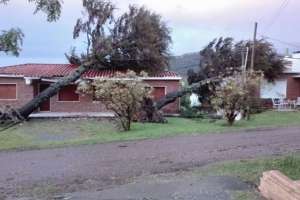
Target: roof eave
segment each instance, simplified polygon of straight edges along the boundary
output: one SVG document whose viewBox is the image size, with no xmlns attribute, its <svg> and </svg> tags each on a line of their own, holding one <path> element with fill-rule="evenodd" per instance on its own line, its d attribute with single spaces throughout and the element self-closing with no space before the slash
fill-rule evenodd
<svg viewBox="0 0 300 200">
<path fill-rule="evenodd" d="M 145 80 L 155 80 L 153 81 L 160 80 L 175 80 L 179 81 L 183 79 L 180 77 L 144 77 L 140 79 Z M 88 79 L 93 80 L 100 78 L 101 80 L 101 78 L 106 79 L 112 79 L 112 80 L 116 78 L 110 77 L 84 77 L 84 79 Z"/>
</svg>

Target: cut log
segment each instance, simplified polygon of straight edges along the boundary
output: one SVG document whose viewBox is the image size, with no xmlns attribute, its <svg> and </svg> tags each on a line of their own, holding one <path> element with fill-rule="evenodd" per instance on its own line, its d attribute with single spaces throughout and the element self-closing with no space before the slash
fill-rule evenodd
<svg viewBox="0 0 300 200">
<path fill-rule="evenodd" d="M 264 172 L 261 181 L 259 188 L 260 191 L 263 197 L 269 200 L 300 200 L 300 185 L 298 181 L 293 181 L 286 176 L 281 173 L 282 172 L 276 171 L 267 171 L 269 172 Z"/>
</svg>

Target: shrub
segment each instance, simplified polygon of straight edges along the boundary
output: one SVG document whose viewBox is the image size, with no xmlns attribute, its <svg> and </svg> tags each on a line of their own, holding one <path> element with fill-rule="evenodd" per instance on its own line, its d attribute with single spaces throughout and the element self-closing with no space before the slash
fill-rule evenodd
<svg viewBox="0 0 300 200">
<path fill-rule="evenodd" d="M 180 112 L 182 117 L 189 118 L 203 118 L 203 114 L 199 109 L 199 107 L 191 107 L 190 97 L 188 96 L 186 96 L 181 98 L 181 107 Z"/>
<path fill-rule="evenodd" d="M 119 73 L 112 79 L 106 79 L 100 78 L 96 79 L 91 83 L 84 82 L 80 83 L 78 87 L 78 91 L 82 93 L 91 94 L 95 95 L 95 98 L 100 99 L 107 109 L 114 112 L 116 120 L 117 120 L 124 131 L 129 131 L 131 127 L 131 123 L 136 116 L 139 110 L 141 109 L 144 99 L 150 96 L 151 91 L 151 87 L 142 80 L 142 77 L 146 76 L 146 74 L 142 73 L 138 75 L 134 72 L 129 70 L 126 74 Z"/>
<path fill-rule="evenodd" d="M 217 88 L 214 96 L 211 102 L 214 108 L 219 111 L 221 110 L 229 125 L 233 125 L 238 114 L 242 112 L 243 116 L 249 118 L 251 111 L 251 102 L 253 98 L 254 100 L 255 95 L 255 91 L 258 87 L 258 79 L 256 75 L 247 76 L 239 74 L 235 74 L 234 76 L 226 78 L 223 81 Z"/>
</svg>

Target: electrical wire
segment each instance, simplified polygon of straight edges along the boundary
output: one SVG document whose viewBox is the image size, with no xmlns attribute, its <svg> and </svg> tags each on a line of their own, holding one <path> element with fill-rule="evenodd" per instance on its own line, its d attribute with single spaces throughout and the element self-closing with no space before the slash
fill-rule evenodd
<svg viewBox="0 0 300 200">
<path fill-rule="evenodd" d="M 288 46 L 295 47 L 300 49 L 300 43 L 299 45 L 291 42 L 284 41 L 280 39 L 275 38 L 264 35 L 262 35 L 260 34 L 261 37 L 268 40 L 272 40 L 286 45 Z"/>
<path fill-rule="evenodd" d="M 278 9 L 275 13 L 273 17 L 272 17 L 270 22 L 267 25 L 265 31 L 266 29 L 266 32 L 270 29 L 281 15 L 283 11 L 289 4 L 290 0 L 284 0 Z"/>
</svg>

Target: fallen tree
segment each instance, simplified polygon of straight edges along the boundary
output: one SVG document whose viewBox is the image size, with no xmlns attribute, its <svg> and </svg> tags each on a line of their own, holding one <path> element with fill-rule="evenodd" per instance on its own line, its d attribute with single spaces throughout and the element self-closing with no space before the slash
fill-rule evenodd
<svg viewBox="0 0 300 200">
<path fill-rule="evenodd" d="M 208 84 L 213 84 L 218 83 L 222 80 L 221 79 L 220 77 L 215 77 L 207 79 L 206 79 L 193 84 L 181 90 L 173 92 L 167 94 L 156 102 L 154 103 L 156 110 L 160 110 L 161 109 L 167 105 L 174 102 L 179 98 L 191 93 L 196 92 L 198 92 L 200 88 Z"/>
<path fill-rule="evenodd" d="M 68 56 L 70 63 L 80 66 L 71 74 L 58 80 L 42 92 L 35 97 L 23 107 L 16 109 L 12 113 L 17 113 L 10 117 L 3 118 L 4 121 L 26 120 L 32 112 L 34 112 L 42 103 L 58 93 L 59 90 L 65 86 L 75 82 L 86 72 L 91 69 L 96 70 L 111 68 L 123 70 L 130 69 L 138 72 L 143 70 L 151 74 L 152 72 L 164 70 L 168 64 L 169 52 L 169 46 L 171 42 L 170 32 L 165 23 L 161 20 L 161 16 L 148 10 L 143 7 L 139 8 L 134 6 L 129 6 L 129 11 L 117 18 L 114 17 L 115 6 L 110 1 L 98 0 L 82 0 L 85 13 L 82 18 L 78 19 L 73 31 L 73 38 L 76 39 L 83 34 L 87 39 L 86 43 L 87 45 L 86 52 L 78 56 L 73 51 L 71 56 Z"/>
<path fill-rule="evenodd" d="M 76 69 L 71 75 L 67 76 L 52 84 L 45 90 L 39 94 L 29 102 L 21 108 L 17 110 L 18 115 L 17 116 L 18 118 L 22 118 L 18 120 L 27 119 L 31 113 L 38 109 L 41 104 L 42 103 L 58 93 L 60 89 L 74 82 L 80 78 L 85 72 L 92 68 L 93 64 L 92 62 L 88 62 L 84 64 L 83 64 Z"/>
</svg>

